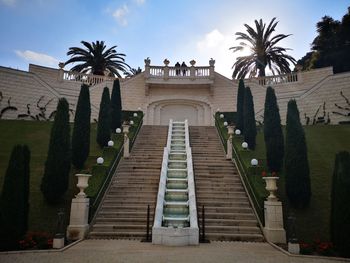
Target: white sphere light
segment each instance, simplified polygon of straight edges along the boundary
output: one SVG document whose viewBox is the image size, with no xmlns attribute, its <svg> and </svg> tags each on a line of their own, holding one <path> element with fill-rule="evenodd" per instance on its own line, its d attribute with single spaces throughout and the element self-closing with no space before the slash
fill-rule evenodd
<svg viewBox="0 0 350 263">
<path fill-rule="evenodd" d="M 97 164 L 102 165 L 104 163 L 104 159 L 102 157 L 98 157 L 97 160 Z"/>
<path fill-rule="evenodd" d="M 221 119 L 224 118 L 224 114 L 220 114 L 220 117 Z"/>
<path fill-rule="evenodd" d="M 121 129 L 119 128 L 117 128 L 116 131 L 117 134 L 120 134 L 121 133 Z"/>
<path fill-rule="evenodd" d="M 224 125 L 224 126 L 228 126 L 228 124 L 225 120 Z"/>
<path fill-rule="evenodd" d="M 113 147 L 114 145 L 114 143 L 111 139 L 109 142 L 108 140 L 108 145 L 109 147 Z"/>
<path fill-rule="evenodd" d="M 138 111 L 141 111 L 142 110 L 141 107 L 138 107 Z"/>
<path fill-rule="evenodd" d="M 136 113 L 137 112 L 133 113 L 133 117 L 137 117 L 139 115 Z"/>
<path fill-rule="evenodd" d="M 257 166 L 258 164 L 258 160 L 254 158 L 254 159 L 251 160 L 251 165 L 253 166 Z"/>
<path fill-rule="evenodd" d="M 246 149 L 248 148 L 248 143 L 247 142 L 243 142 L 242 145 L 243 148 Z"/>
<path fill-rule="evenodd" d="M 220 108 L 217 108 L 216 112 L 220 112 Z"/>
<path fill-rule="evenodd" d="M 133 125 L 134 123 L 134 121 L 132 119 L 130 122 L 130 125 Z"/>
<path fill-rule="evenodd" d="M 241 132 L 238 128 L 236 131 L 235 129 L 235 134 L 238 135 L 242 134 L 241 133 Z"/>
</svg>

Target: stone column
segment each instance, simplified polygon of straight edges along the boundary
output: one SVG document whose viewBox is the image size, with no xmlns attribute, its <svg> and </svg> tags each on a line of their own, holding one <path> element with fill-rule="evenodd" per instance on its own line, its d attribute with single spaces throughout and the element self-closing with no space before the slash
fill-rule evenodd
<svg viewBox="0 0 350 263">
<path fill-rule="evenodd" d="M 227 140 L 227 152 L 226 159 L 232 159 L 232 137 L 234 130 L 234 126 L 230 125 L 231 126 L 227 126 L 229 138 Z"/>
<path fill-rule="evenodd" d="M 145 71 L 144 75 L 146 79 L 150 77 L 150 66 L 151 60 L 148 58 L 147 58 L 144 60 L 145 64 Z"/>
<path fill-rule="evenodd" d="M 130 156 L 129 147 L 130 147 L 129 144 L 129 139 L 128 135 L 129 131 L 129 126 L 130 128 L 129 124 L 123 124 L 122 127 L 123 127 L 124 139 L 124 150 L 123 154 L 124 158 L 128 158 Z"/>
<path fill-rule="evenodd" d="M 76 240 L 80 239 L 85 238 L 89 228 L 88 222 L 89 208 L 89 199 L 84 192 L 84 188 L 88 187 L 88 180 L 91 175 L 87 174 L 77 174 L 78 182 L 77 186 L 80 190 L 79 194 L 75 195 L 77 197 L 72 199 L 70 218 L 70 223 L 67 229 L 67 235 L 68 239 L 72 240 Z"/>
<path fill-rule="evenodd" d="M 58 81 L 61 82 L 63 81 L 64 73 L 64 65 L 66 65 L 62 62 L 59 63 L 58 77 Z"/>
<path fill-rule="evenodd" d="M 278 177 L 262 177 L 266 182 L 266 188 L 270 193 L 266 201 L 264 201 L 264 206 L 265 226 L 263 230 L 266 240 L 273 243 L 286 243 L 286 234 L 283 223 L 283 217 L 282 202 L 278 201 L 277 197 L 274 195 L 277 190 L 277 183 Z"/>
<path fill-rule="evenodd" d="M 209 67 L 210 65 L 209 70 L 209 78 L 213 80 L 215 78 L 214 75 L 215 61 L 212 57 L 209 62 Z"/>
</svg>

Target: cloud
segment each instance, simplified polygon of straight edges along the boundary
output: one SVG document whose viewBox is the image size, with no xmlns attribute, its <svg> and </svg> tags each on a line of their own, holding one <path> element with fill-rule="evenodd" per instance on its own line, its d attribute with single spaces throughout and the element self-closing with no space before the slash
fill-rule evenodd
<svg viewBox="0 0 350 263">
<path fill-rule="evenodd" d="M 234 37 L 230 34 L 225 34 L 221 33 L 218 29 L 214 29 L 203 36 L 196 44 L 196 49 L 199 57 L 208 59 L 212 57 L 216 60 L 215 70 L 228 77 L 232 77 L 232 66 L 234 62 L 236 55 L 229 49 L 234 43 Z"/>
<path fill-rule="evenodd" d="M 23 51 L 17 50 L 15 50 L 16 55 L 26 60 L 27 61 L 37 63 L 42 65 L 53 66 L 57 66 L 59 62 L 57 59 L 53 57 L 46 54 L 38 53 L 33 51 L 27 50 Z"/>
<path fill-rule="evenodd" d="M 123 26 L 127 26 L 128 22 L 126 18 L 126 17 L 129 12 L 129 10 L 126 4 L 125 4 L 121 7 L 120 7 L 114 11 L 112 15 L 116 19 L 119 24 Z"/>
<path fill-rule="evenodd" d="M 12 7 L 15 6 L 16 2 L 16 0 L 0 0 L 0 3 L 4 4 L 4 5 Z"/>
<path fill-rule="evenodd" d="M 139 5 L 143 5 L 145 2 L 145 0 L 135 0 L 135 2 Z"/>
</svg>

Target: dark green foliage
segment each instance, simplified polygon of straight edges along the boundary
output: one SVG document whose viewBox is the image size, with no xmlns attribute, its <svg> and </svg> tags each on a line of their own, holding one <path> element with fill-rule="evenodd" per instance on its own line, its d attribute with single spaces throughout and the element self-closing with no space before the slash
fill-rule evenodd
<svg viewBox="0 0 350 263">
<path fill-rule="evenodd" d="M 342 257 L 350 257 L 350 190 L 350 153 L 345 151 L 337 153 L 335 160 L 334 171 L 333 176 L 331 200 L 331 240 Z"/>
<path fill-rule="evenodd" d="M 245 142 L 249 143 L 248 144 L 248 148 L 254 150 L 256 145 L 256 133 L 257 135 L 256 126 L 254 108 L 253 97 L 251 91 L 249 87 L 246 87 L 245 91 L 244 100 L 243 110 L 244 126 L 244 136 Z"/>
<path fill-rule="evenodd" d="M 69 106 L 67 101 L 65 98 L 61 98 L 58 103 L 57 110 L 51 131 L 49 147 L 47 157 L 45 164 L 44 176 L 43 176 L 41 184 L 41 190 L 47 202 L 51 204 L 58 203 L 68 188 L 70 166 L 71 160 L 70 137 L 69 110 Z"/>
<path fill-rule="evenodd" d="M 100 105 L 100 109 L 98 119 L 97 133 L 97 137 L 96 140 L 100 147 L 102 148 L 106 146 L 111 137 L 109 136 L 111 135 L 110 130 L 111 117 L 110 102 L 110 96 L 108 87 L 105 87 L 103 91 L 103 92 Z"/>
<path fill-rule="evenodd" d="M 304 57 L 300 59 L 297 63 L 302 66 L 302 70 L 307 70 L 315 68 L 320 68 L 329 66 L 333 66 L 334 73 L 345 72 L 350 70 L 350 44 L 349 46 L 350 38 L 350 7 L 347 13 L 343 17 L 341 21 L 335 20 L 329 16 L 324 16 L 316 25 L 317 32 L 318 34 L 312 43 L 312 52 L 308 52 Z"/>
<path fill-rule="evenodd" d="M 111 129 L 115 134 L 115 130 L 118 128 L 121 128 L 122 110 L 122 106 L 120 90 L 120 84 L 119 79 L 116 79 L 113 84 L 113 87 L 111 97 Z"/>
<path fill-rule="evenodd" d="M 240 130 L 243 132 L 244 125 L 243 110 L 244 101 L 245 87 L 243 79 L 240 79 L 239 82 L 237 96 L 237 119 L 236 128 Z"/>
<path fill-rule="evenodd" d="M 284 150 L 284 141 L 279 110 L 275 93 L 274 88 L 268 87 L 266 91 L 266 94 L 264 110 L 264 137 L 266 149 L 266 153 L 267 163 L 270 172 L 279 172 L 282 168 L 283 164 Z"/>
<path fill-rule="evenodd" d="M 15 249 L 18 247 L 18 240 L 24 236 L 28 229 L 29 198 L 30 156 L 30 151 L 26 145 L 16 145 L 13 149 L 11 155 L 5 177 L 2 191 L 0 199 L 0 250 Z"/>
<path fill-rule="evenodd" d="M 287 196 L 292 206 L 296 208 L 304 208 L 308 206 L 311 198 L 311 188 L 309 172 L 309 166 L 305 136 L 303 128 L 300 122 L 300 118 L 298 108 L 295 100 L 290 100 L 288 103 L 286 126 L 286 138 L 285 161 L 286 190 Z"/>
<path fill-rule="evenodd" d="M 79 169 L 83 168 L 85 162 L 89 154 L 90 146 L 90 124 L 91 110 L 90 99 L 89 86 L 84 84 L 81 87 L 81 89 L 76 109 L 73 131 L 72 136 L 72 163 L 75 167 Z"/>
</svg>

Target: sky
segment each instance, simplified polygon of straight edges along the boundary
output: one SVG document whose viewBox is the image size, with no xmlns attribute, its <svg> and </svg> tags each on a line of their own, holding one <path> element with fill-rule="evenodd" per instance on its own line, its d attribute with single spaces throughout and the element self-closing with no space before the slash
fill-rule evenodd
<svg viewBox="0 0 350 263">
<path fill-rule="evenodd" d="M 316 36 L 316 24 L 325 14 L 340 20 L 350 5 L 350 0 L 218 0 L 214 1 L 206 0 L 84 0 L 0 0 L 0 65 L 17 69 L 28 70 L 29 63 L 58 68 L 58 63 L 70 59 L 66 54 L 70 47 L 82 47 L 81 40 L 90 42 L 103 39 L 108 47 L 117 45 L 116 52 L 126 54 L 126 63 L 135 68 L 140 67 L 144 70 L 144 59 L 149 57 L 152 65 L 162 65 L 165 58 L 170 59 L 170 65 L 184 61 L 188 66 L 190 60 L 195 59 L 198 66 L 208 66 L 210 58 L 216 59 L 215 70 L 230 79 L 232 75 L 232 66 L 238 54 L 228 49 L 237 44 L 235 32 L 245 32 L 244 23 L 253 26 L 255 19 L 261 19 L 268 24 L 274 16 L 279 22 L 276 28 L 276 33 L 293 34 L 281 41 L 279 45 L 293 49 L 288 53 L 298 60 L 310 50 L 310 44 Z M 65 69 L 72 67 L 67 65 Z"/>
</svg>

